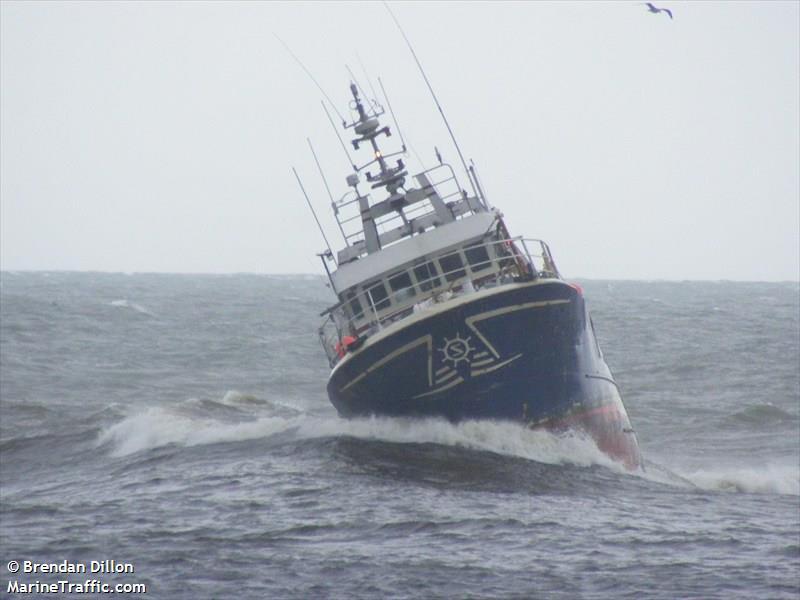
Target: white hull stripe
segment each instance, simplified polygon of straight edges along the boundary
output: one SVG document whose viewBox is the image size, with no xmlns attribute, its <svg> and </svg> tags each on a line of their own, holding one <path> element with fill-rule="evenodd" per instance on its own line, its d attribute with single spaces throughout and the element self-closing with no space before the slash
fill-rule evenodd
<svg viewBox="0 0 800 600">
<path fill-rule="evenodd" d="M 372 365 L 340 389 L 341 392 L 345 391 L 368 375 L 368 374 L 384 365 L 404 353 L 422 345 L 426 345 L 428 349 L 428 377 L 429 385 L 433 385 L 432 362 L 432 336 L 428 334 L 405 345 L 390 353 L 386 356 Z"/>
</svg>

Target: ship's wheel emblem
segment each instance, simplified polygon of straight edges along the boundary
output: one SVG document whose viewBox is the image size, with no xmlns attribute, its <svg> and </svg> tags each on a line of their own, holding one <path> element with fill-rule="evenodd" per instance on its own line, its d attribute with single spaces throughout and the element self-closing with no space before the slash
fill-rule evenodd
<svg viewBox="0 0 800 600">
<path fill-rule="evenodd" d="M 438 351 L 443 353 L 443 359 L 452 363 L 453 367 L 457 366 L 459 362 L 470 362 L 470 354 L 475 350 L 469 343 L 471 337 L 467 337 L 463 339 L 457 334 L 455 338 L 451 340 L 445 339 L 445 345 Z"/>
</svg>

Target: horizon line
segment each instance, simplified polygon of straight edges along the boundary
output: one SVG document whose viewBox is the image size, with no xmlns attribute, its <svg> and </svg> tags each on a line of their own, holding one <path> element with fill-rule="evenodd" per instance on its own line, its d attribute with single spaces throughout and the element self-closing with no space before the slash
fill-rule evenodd
<svg viewBox="0 0 800 600">
<path fill-rule="evenodd" d="M 301 276 L 305 277 L 314 276 L 325 280 L 325 275 L 321 273 L 303 272 L 283 272 L 229 271 L 223 272 L 201 271 L 142 271 L 85 269 L 87 270 L 65 269 L 6 269 L 0 268 L 0 274 L 31 274 L 35 273 L 90 274 L 114 274 L 130 276 L 135 275 L 187 275 L 210 276 L 250 275 L 261 276 Z M 722 282 L 737 283 L 785 283 L 800 284 L 800 279 L 764 279 L 760 280 L 720 278 L 715 279 L 707 278 L 669 278 L 657 277 L 649 278 L 572 276 L 574 277 L 562 277 L 562 280 L 615 281 L 648 282 L 703 282 L 718 283 Z"/>
</svg>

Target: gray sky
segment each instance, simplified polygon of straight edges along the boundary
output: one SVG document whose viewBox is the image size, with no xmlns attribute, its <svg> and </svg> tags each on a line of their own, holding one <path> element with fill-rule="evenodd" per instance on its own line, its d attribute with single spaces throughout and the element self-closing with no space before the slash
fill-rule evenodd
<svg viewBox="0 0 800 600">
<path fill-rule="evenodd" d="M 0 267 L 4 269 L 272 273 L 323 272 L 314 253 L 325 247 L 290 170 L 297 167 L 335 247 L 342 245 L 305 137 L 311 137 L 337 199 L 346 191 L 347 162 L 320 105 L 321 95 L 272 34 L 277 32 L 303 61 L 344 114 L 348 99 L 348 65 L 361 77 L 360 58 L 373 80 L 381 76 L 404 134 L 427 167 L 435 164 L 434 145 L 456 166 L 457 156 L 406 46 L 381 3 L 88 3 L 2 2 L 0 162 Z M 491 203 L 503 209 L 511 232 L 547 240 L 566 277 L 658 279 L 797 280 L 800 276 L 800 4 L 796 2 L 661 2 L 676 18 L 651 14 L 638 2 L 392 3 L 424 66 L 467 157 L 474 159 Z M 420 163 L 412 152 L 406 160 L 415 171 Z"/>
</svg>

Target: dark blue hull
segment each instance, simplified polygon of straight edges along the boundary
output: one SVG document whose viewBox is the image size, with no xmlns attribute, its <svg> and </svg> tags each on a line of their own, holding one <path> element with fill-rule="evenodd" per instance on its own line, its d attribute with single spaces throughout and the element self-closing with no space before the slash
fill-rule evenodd
<svg viewBox="0 0 800 600">
<path fill-rule="evenodd" d="M 509 420 L 556 430 L 578 427 L 592 436 L 600 449 L 634 469 L 641 461 L 638 445 L 619 393 L 597 343 L 582 294 L 574 287 L 559 280 L 540 280 L 477 292 L 408 317 L 367 339 L 363 347 L 346 356 L 334 370 L 328 384 L 329 398 L 343 417 L 370 416 L 443 417 L 454 422 L 471 419 Z"/>
</svg>

